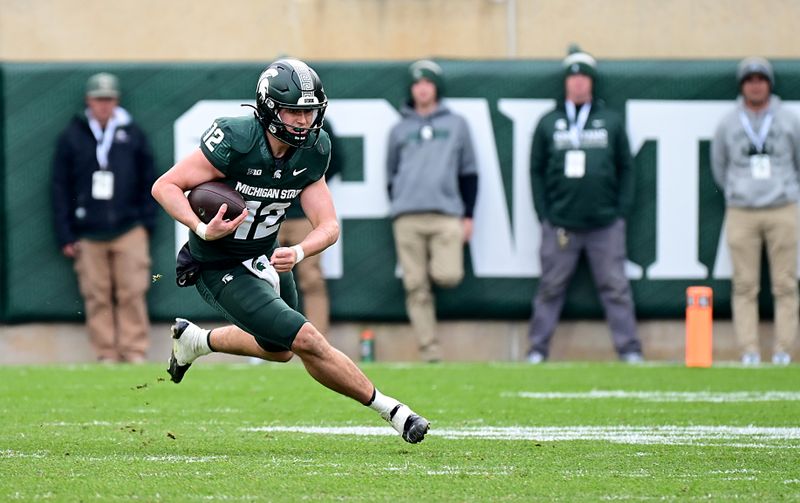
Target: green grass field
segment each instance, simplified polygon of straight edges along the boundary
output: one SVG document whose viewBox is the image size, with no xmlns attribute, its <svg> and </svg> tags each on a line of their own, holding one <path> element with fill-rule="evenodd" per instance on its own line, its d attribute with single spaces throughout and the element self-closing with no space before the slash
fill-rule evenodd
<svg viewBox="0 0 800 503">
<path fill-rule="evenodd" d="M 423 443 L 409 446 L 371 410 L 322 388 L 297 364 L 233 365 L 205 364 L 201 360 L 178 386 L 166 380 L 165 365 L 0 367 L 0 501 L 485 501 L 730 500 L 751 501 L 800 500 L 800 366 L 783 367 L 687 369 L 677 365 L 553 364 L 532 367 L 521 364 L 364 365 L 365 371 L 384 392 L 405 401 L 432 421 L 432 431 Z"/>
</svg>

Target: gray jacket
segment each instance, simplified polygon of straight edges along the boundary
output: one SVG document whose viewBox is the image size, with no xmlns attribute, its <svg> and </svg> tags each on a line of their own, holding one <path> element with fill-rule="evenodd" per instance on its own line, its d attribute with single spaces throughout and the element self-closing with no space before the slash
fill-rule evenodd
<svg viewBox="0 0 800 503">
<path fill-rule="evenodd" d="M 390 188 L 391 218 L 410 213 L 433 212 L 462 217 L 466 211 L 459 187 L 459 177 L 466 175 L 477 175 L 477 167 L 471 137 L 465 120 L 440 104 L 431 115 L 424 117 L 417 114 L 412 107 L 406 106 L 401 110 L 402 120 L 392 128 L 389 136 L 387 162 L 387 180 Z"/>
<path fill-rule="evenodd" d="M 711 146 L 711 167 L 715 182 L 723 190 L 727 206 L 745 208 L 756 208 L 775 207 L 797 202 L 799 193 L 800 163 L 800 120 L 786 108 L 782 107 L 780 98 L 773 95 L 767 110 L 755 113 L 745 107 L 742 96 L 738 98 L 735 109 L 724 116 L 718 127 Z M 740 118 L 741 110 L 746 113 L 755 132 L 758 133 L 767 113 L 773 113 L 773 119 L 765 144 L 765 153 L 769 155 L 771 173 L 769 178 L 757 179 L 751 174 L 750 157 L 754 152 L 752 143 L 746 133 Z"/>
</svg>

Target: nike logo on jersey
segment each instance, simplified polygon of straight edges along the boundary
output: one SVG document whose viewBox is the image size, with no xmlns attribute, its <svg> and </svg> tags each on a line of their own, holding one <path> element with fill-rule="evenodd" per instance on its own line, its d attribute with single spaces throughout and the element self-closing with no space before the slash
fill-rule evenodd
<svg viewBox="0 0 800 503">
<path fill-rule="evenodd" d="M 306 171 L 307 168 L 303 168 L 298 170 L 296 168 L 293 172 L 293 176 L 296 176 L 300 174 L 305 171 Z"/>
</svg>

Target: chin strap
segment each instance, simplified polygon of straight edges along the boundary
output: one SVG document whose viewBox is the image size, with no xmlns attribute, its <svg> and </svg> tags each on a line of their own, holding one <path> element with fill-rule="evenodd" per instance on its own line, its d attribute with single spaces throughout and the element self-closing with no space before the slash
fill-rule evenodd
<svg viewBox="0 0 800 503">
<path fill-rule="evenodd" d="M 301 149 L 312 149 L 317 145 L 324 120 L 324 119 L 320 121 L 319 126 L 308 128 L 294 128 L 309 131 L 305 141 L 298 145 L 295 145 L 286 141 L 275 135 L 274 135 L 277 139 L 286 143 L 293 147 Z M 265 132 L 265 133 L 269 132 L 270 123 L 260 115 L 257 108 L 250 104 L 240 104 L 244 107 L 249 107 L 254 109 L 254 116 L 261 125 Z M 287 126 L 282 122 L 278 121 L 278 125 L 286 129 Z M 308 139 L 315 134 L 314 140 L 309 144 Z"/>
</svg>

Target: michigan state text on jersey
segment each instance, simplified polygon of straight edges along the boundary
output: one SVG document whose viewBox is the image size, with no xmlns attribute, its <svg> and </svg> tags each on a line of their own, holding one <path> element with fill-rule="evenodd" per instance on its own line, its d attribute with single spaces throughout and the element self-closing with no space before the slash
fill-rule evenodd
<svg viewBox="0 0 800 503">
<path fill-rule="evenodd" d="M 317 135 L 309 136 L 305 142 L 316 144 L 311 148 L 298 148 L 287 158 L 275 158 L 268 146 L 264 130 L 256 117 L 218 118 L 202 136 L 200 149 L 212 165 L 226 176 L 221 180 L 241 194 L 247 204 L 248 216 L 235 232 L 221 239 L 213 241 L 202 240 L 195 233 L 190 233 L 190 248 L 193 257 L 200 262 L 210 262 L 233 259 L 245 260 L 267 253 L 275 247 L 278 228 L 285 217 L 286 210 L 304 188 L 324 176 L 330 157 L 330 139 L 325 131 L 319 130 Z"/>
</svg>

